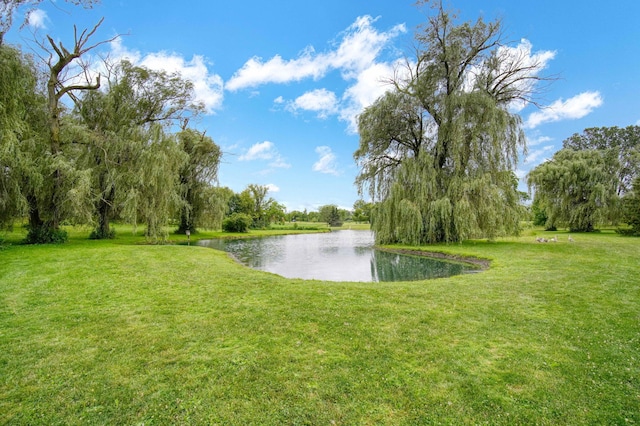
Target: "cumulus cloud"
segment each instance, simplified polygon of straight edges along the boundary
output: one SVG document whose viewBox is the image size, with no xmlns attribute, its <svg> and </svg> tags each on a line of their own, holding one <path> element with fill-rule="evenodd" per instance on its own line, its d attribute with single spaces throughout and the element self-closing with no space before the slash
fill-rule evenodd
<svg viewBox="0 0 640 426">
<path fill-rule="evenodd" d="M 176 53 L 162 52 L 155 52 L 143 55 L 140 51 L 130 50 L 123 46 L 121 37 L 111 42 L 111 57 L 116 60 L 129 59 L 134 65 L 143 66 L 158 71 L 165 71 L 169 73 L 177 73 L 183 78 L 192 82 L 194 86 L 195 100 L 203 104 L 207 114 L 213 114 L 215 110 L 221 107 L 223 100 L 223 81 L 220 76 L 209 71 L 209 65 L 204 57 L 200 55 L 194 55 L 191 59 L 187 59 Z"/>
<path fill-rule="evenodd" d="M 280 188 L 274 184 L 268 184 L 266 185 L 265 185 L 268 189 L 269 192 L 274 193 L 279 192 L 280 190 Z"/>
<path fill-rule="evenodd" d="M 240 161 L 246 161 L 263 160 L 270 161 L 269 166 L 275 168 L 289 168 L 291 167 L 279 153 L 277 149 L 273 143 L 269 141 L 266 141 L 254 144 L 242 155 L 239 158 Z"/>
<path fill-rule="evenodd" d="M 319 146 L 314 150 L 319 156 L 319 160 L 313 164 L 312 170 L 318 172 L 326 174 L 340 175 L 337 169 L 336 158 L 330 147 L 326 146 Z"/>
<path fill-rule="evenodd" d="M 46 29 L 46 23 L 49 19 L 47 14 L 44 10 L 38 9 L 33 10 L 29 11 L 26 17 L 26 21 L 28 25 L 34 29 Z"/>
<path fill-rule="evenodd" d="M 300 96 L 287 105 L 287 109 L 293 112 L 301 110 L 316 112 L 319 118 L 324 119 L 337 111 L 338 105 L 338 101 L 335 93 L 324 89 L 316 89 Z"/>
<path fill-rule="evenodd" d="M 602 105 L 603 99 L 598 91 L 594 92 L 584 92 L 566 100 L 559 99 L 547 107 L 543 108 L 541 111 L 537 111 L 530 114 L 525 124 L 525 128 L 534 128 L 541 124 L 549 122 L 555 122 L 568 119 L 579 119 L 589 114 L 596 108 Z"/>
<path fill-rule="evenodd" d="M 247 152 L 239 157 L 239 161 L 249 161 L 261 159 L 270 159 L 274 156 L 276 151 L 273 143 L 269 141 L 266 141 L 252 145 Z"/>
<path fill-rule="evenodd" d="M 539 74 L 547 67 L 549 62 L 554 59 L 556 55 L 556 51 L 540 51 L 534 52 L 532 43 L 526 39 L 521 39 L 520 43 L 514 46 L 503 46 L 499 47 L 496 53 L 500 60 L 500 64 L 497 74 L 512 74 L 512 79 L 514 83 L 512 87 L 523 92 L 535 92 L 535 86 L 538 82 Z M 528 103 L 523 100 L 512 101 L 510 107 L 514 112 L 518 112 L 525 108 Z"/>
<path fill-rule="evenodd" d="M 370 16 L 364 16 L 356 19 L 354 23 L 344 31 L 342 41 L 335 49 L 322 53 L 317 53 L 313 47 L 309 46 L 300 53 L 297 58 L 287 60 L 278 55 L 266 61 L 257 56 L 250 59 L 238 70 L 226 84 L 227 89 L 233 91 L 254 87 L 269 83 L 286 83 L 311 78 L 316 80 L 326 75 L 329 71 L 339 69 L 344 79 L 354 79 L 363 70 L 372 64 L 389 41 L 407 30 L 403 24 L 397 25 L 387 32 L 379 32 L 371 25 L 376 21 Z"/>
</svg>

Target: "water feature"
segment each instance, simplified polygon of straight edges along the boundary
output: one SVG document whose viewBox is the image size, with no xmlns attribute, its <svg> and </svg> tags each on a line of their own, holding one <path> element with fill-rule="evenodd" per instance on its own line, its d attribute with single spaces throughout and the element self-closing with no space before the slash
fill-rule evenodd
<svg viewBox="0 0 640 426">
<path fill-rule="evenodd" d="M 217 239 L 199 241 L 199 245 L 226 251 L 233 255 L 240 262 L 252 268 L 270 272 L 289 278 L 313 279 L 331 281 L 360 281 L 369 282 L 421 280 L 455 275 L 476 270 L 473 266 L 464 263 L 445 261 L 428 257 L 402 254 L 375 249 L 373 235 L 370 231 L 343 230 L 327 233 L 300 234 L 247 239 Z"/>
</svg>

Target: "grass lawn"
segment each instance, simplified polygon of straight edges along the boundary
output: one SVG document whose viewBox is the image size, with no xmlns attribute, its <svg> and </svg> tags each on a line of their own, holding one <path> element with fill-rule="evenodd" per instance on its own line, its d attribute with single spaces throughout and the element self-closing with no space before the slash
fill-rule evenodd
<svg viewBox="0 0 640 426">
<path fill-rule="evenodd" d="M 0 250 L 0 424 L 148 424 L 258 424 L 508 424 L 640 424 L 640 239 L 621 237 L 612 232 L 572 235 L 576 242 L 567 242 L 567 234 L 530 231 L 527 236 L 490 242 L 478 241 L 427 249 L 491 259 L 491 268 L 483 272 L 429 281 L 390 283 L 345 283 L 293 280 L 239 266 L 221 252 L 191 245 L 143 245 L 141 237 L 122 232 L 114 241 L 87 241 L 88 232 L 72 231 L 69 243 L 59 246 L 25 246 L 14 244 Z M 536 243 L 533 234 L 559 237 L 559 243 Z"/>
</svg>

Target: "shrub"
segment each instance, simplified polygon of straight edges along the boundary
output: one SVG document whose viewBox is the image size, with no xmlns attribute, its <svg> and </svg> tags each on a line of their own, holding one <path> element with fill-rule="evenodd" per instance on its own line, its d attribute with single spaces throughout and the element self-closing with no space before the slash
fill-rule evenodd
<svg viewBox="0 0 640 426">
<path fill-rule="evenodd" d="M 116 235 L 116 233 L 115 229 L 111 229 L 107 232 L 106 233 L 101 230 L 102 229 L 96 228 L 91 233 L 89 237 L 89 239 L 95 240 L 106 239 L 114 239 Z"/>
<path fill-rule="evenodd" d="M 253 222 L 252 218 L 249 215 L 241 213 L 235 213 L 223 220 L 222 229 L 227 232 L 248 232 L 249 229 Z"/>
<path fill-rule="evenodd" d="M 34 227 L 30 227 L 26 238 L 25 239 L 25 244 L 60 244 L 66 242 L 68 238 L 68 235 L 66 231 L 59 229 L 54 229 L 44 225 L 42 226 Z"/>
</svg>

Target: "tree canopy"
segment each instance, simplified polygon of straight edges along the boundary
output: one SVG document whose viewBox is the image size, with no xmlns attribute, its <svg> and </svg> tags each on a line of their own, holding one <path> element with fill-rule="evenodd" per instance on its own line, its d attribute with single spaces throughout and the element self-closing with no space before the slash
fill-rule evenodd
<svg viewBox="0 0 640 426">
<path fill-rule="evenodd" d="M 640 126 L 629 126 L 625 128 L 612 127 L 588 128 L 581 133 L 572 135 L 563 142 L 563 149 L 557 152 L 550 161 L 543 163 L 530 172 L 528 178 L 529 188 L 535 191 L 534 200 L 538 216 L 546 218 L 546 227 L 567 226 L 574 231 L 593 231 L 599 223 L 616 223 L 625 214 L 621 199 L 629 195 L 626 205 L 633 199 L 632 187 L 634 180 L 640 176 Z"/>
<path fill-rule="evenodd" d="M 525 144 L 520 117 L 509 111 L 514 102 L 533 102 L 535 83 L 543 79 L 538 74 L 542 65 L 505 48 L 499 21 L 487 23 L 480 19 L 473 23 L 456 24 L 452 15 L 444 9 L 441 2 L 434 2 L 435 13 L 416 37 L 418 45 L 415 58 L 407 59 L 405 68 L 398 70 L 392 82 L 393 90 L 379 99 L 361 114 L 358 121 L 360 146 L 353 156 L 361 169 L 356 181 L 361 193 L 367 190 L 377 204 L 372 214 L 372 225 L 379 243 L 403 242 L 408 243 L 456 242 L 471 237 L 493 237 L 517 232 L 521 210 L 514 171 L 518 150 Z"/>
<path fill-rule="evenodd" d="M 613 216 L 617 203 L 616 186 L 618 182 L 614 171 L 617 167 L 617 159 L 609 157 L 602 151 L 593 149 L 581 150 L 574 150 L 565 148 L 557 152 L 552 159 L 541 164 L 529 173 L 528 180 L 530 187 L 535 188 L 536 200 L 545 210 L 547 218 L 546 226 L 550 228 L 558 226 L 568 226 L 572 232 L 582 231 L 586 232 L 593 231 L 598 223 Z"/>
</svg>

